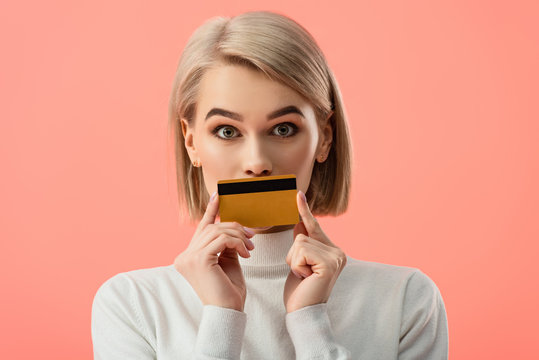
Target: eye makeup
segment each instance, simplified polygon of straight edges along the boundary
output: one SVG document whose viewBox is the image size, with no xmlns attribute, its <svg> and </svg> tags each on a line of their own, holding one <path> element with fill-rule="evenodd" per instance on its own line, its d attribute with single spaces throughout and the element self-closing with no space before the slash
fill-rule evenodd
<svg viewBox="0 0 539 360">
<path fill-rule="evenodd" d="M 285 122 L 275 125 L 270 131 L 269 135 L 284 139 L 295 136 L 299 132 L 298 126 L 291 122 Z M 235 133 L 239 133 L 238 129 L 231 125 L 220 125 L 216 127 L 210 132 L 217 138 L 225 141 L 229 141 L 233 139 L 241 136 L 241 134 L 238 136 L 225 137 L 218 135 L 222 129 L 232 129 Z M 279 135 L 275 134 L 274 130 L 283 125 L 285 125 L 289 127 L 292 134 L 288 135 Z"/>
</svg>

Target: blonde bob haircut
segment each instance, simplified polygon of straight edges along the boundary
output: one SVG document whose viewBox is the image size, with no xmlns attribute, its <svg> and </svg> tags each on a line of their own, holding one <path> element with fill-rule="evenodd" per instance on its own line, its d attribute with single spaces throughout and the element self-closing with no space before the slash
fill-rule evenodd
<svg viewBox="0 0 539 360">
<path fill-rule="evenodd" d="M 194 125 L 199 87 L 203 75 L 210 68 L 225 64 L 239 65 L 260 71 L 270 78 L 291 88 L 308 100 L 313 105 L 320 131 L 325 119 L 333 112 L 329 120 L 333 130 L 332 144 L 326 161 L 320 163 L 315 161 L 309 186 L 306 196 L 313 215 L 339 215 L 347 209 L 351 183 L 352 150 L 348 127 L 338 84 L 321 51 L 313 38 L 307 30 L 290 18 L 273 12 L 257 11 L 240 14 L 232 18 L 215 17 L 208 20 L 191 35 L 180 58 L 174 80 L 169 103 L 169 129 L 172 133 L 175 150 L 175 161 L 180 211 L 184 211 L 182 204 L 186 205 L 191 221 L 200 220 L 204 213 L 209 199 L 201 168 L 193 166 L 187 152 L 180 119 L 185 119 L 190 127 Z"/>
</svg>

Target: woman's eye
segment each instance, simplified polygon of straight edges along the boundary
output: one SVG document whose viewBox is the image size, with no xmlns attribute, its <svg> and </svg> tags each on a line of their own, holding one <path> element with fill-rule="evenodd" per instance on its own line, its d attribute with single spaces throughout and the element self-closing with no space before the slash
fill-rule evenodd
<svg viewBox="0 0 539 360">
<path fill-rule="evenodd" d="M 213 130 L 213 134 L 219 138 L 224 139 L 229 139 L 235 137 L 234 134 L 238 133 L 237 132 L 237 131 L 234 127 L 230 126 L 219 126 Z"/>
<path fill-rule="evenodd" d="M 291 123 L 284 123 L 277 125 L 274 129 L 273 134 L 274 134 L 281 137 L 286 137 L 293 136 L 297 130 L 297 126 Z"/>
<path fill-rule="evenodd" d="M 222 125 L 217 127 L 212 131 L 213 135 L 220 139 L 225 140 L 230 140 L 237 137 L 240 137 L 241 135 L 235 127 L 227 125 Z M 298 129 L 296 125 L 292 123 L 281 123 L 274 127 L 271 134 L 282 138 L 285 138 L 296 135 Z"/>
</svg>

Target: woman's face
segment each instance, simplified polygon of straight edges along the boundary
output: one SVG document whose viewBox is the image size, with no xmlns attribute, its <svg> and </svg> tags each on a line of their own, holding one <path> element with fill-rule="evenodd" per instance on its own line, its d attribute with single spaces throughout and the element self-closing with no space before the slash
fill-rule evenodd
<svg viewBox="0 0 539 360">
<path fill-rule="evenodd" d="M 185 138 L 185 144 L 192 162 L 198 160 L 201 165 L 207 191 L 210 195 L 217 190 L 217 180 L 278 175 L 295 174 L 298 189 L 306 193 L 308 189 L 315 160 L 318 155 L 328 153 L 332 137 L 331 127 L 328 121 L 320 132 L 315 116 L 314 109 L 310 103 L 291 88 L 269 79 L 263 73 L 238 65 L 222 65 L 206 71 L 201 81 L 194 124 L 188 126 L 186 121 L 182 119 L 182 128 Z M 259 228 L 259 232 L 271 232 Z"/>
</svg>

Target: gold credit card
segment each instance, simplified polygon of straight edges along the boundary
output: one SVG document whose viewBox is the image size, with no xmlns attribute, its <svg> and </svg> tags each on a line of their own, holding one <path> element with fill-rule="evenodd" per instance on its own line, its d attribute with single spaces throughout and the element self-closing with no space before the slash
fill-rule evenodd
<svg viewBox="0 0 539 360">
<path fill-rule="evenodd" d="M 218 180 L 219 208 L 221 222 L 231 222 L 235 221 L 246 227 L 259 227 L 297 224 L 300 220 L 296 200 L 297 189 L 295 174 L 285 175 L 224 180 Z"/>
</svg>

